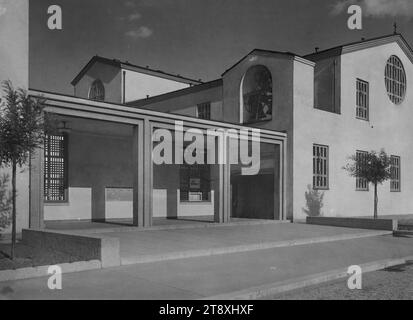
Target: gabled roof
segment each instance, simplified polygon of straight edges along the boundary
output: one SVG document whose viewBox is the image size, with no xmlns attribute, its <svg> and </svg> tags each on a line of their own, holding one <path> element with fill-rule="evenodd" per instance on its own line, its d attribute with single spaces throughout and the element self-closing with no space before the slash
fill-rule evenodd
<svg viewBox="0 0 413 320">
<path fill-rule="evenodd" d="M 257 49 L 254 49 L 244 56 L 237 62 L 224 72 L 222 75 L 223 76 L 228 72 L 234 68 L 249 56 L 252 55 L 258 54 L 259 55 L 283 56 L 292 58 L 311 65 L 315 64 L 311 61 L 306 59 L 294 53 L 290 52 L 284 52 L 269 50 L 259 49 L 255 48 Z"/>
<path fill-rule="evenodd" d="M 413 64 L 413 51 L 408 43 L 401 34 L 397 33 L 393 34 L 387 35 L 373 38 L 345 44 L 331 48 L 313 53 L 303 56 L 303 57 L 312 61 L 316 61 L 331 57 L 338 56 L 347 53 L 365 49 L 394 42 L 398 43 L 401 48 Z"/>
<path fill-rule="evenodd" d="M 204 83 L 200 80 L 196 80 L 185 77 L 178 74 L 176 75 L 159 70 L 155 70 L 148 67 L 144 67 L 132 64 L 127 61 L 125 62 L 115 59 L 111 59 L 103 57 L 97 55 L 92 57 L 89 61 L 82 69 L 72 81 L 71 84 L 76 85 L 89 69 L 97 62 L 98 62 L 124 69 L 138 72 L 163 78 L 187 84 L 194 85 Z"/>
</svg>

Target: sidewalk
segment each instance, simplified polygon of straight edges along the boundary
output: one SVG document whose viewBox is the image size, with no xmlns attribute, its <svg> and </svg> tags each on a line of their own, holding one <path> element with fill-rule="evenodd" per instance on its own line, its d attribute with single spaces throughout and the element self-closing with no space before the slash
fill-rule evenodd
<svg viewBox="0 0 413 320">
<path fill-rule="evenodd" d="M 203 257 L 138 264 L 63 275 L 63 289 L 51 291 L 47 287 L 47 278 L 40 278 L 0 283 L 0 295 L 8 299 L 198 299 L 228 293 L 279 281 L 284 281 L 332 270 L 379 260 L 400 258 L 413 255 L 413 240 L 408 238 L 397 238 L 390 236 L 377 236 L 373 237 L 270 249 Z"/>
</svg>

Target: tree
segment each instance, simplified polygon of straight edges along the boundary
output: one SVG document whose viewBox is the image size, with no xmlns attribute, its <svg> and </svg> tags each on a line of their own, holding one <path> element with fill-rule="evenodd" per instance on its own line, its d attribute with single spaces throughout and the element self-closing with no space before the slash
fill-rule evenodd
<svg viewBox="0 0 413 320">
<path fill-rule="evenodd" d="M 38 148 L 42 148 L 44 144 L 45 134 L 49 128 L 49 123 L 43 113 L 44 105 L 42 100 L 29 97 L 26 91 L 22 89 L 15 90 L 10 81 L 3 82 L 4 98 L 4 103 L 1 103 L 0 110 L 0 165 L 12 166 L 12 228 L 11 259 L 14 259 L 14 255 L 16 240 L 16 197 L 17 193 L 16 188 L 16 175 L 17 167 L 21 167 L 27 163 L 32 153 Z"/>
<path fill-rule="evenodd" d="M 347 164 L 344 168 L 352 176 L 361 179 L 365 179 L 365 181 L 374 185 L 374 218 L 377 219 L 377 207 L 378 203 L 377 186 L 378 185 L 391 178 L 391 159 L 386 153 L 383 148 L 379 153 L 375 151 L 371 151 L 366 153 L 361 156 L 357 154 L 350 156 L 351 163 Z"/>
</svg>

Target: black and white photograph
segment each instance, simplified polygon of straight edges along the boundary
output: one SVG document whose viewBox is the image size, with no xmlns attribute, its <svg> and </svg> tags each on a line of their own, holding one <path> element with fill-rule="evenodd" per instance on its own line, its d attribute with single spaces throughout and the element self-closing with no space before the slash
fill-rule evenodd
<svg viewBox="0 0 413 320">
<path fill-rule="evenodd" d="M 0 300 L 147 300 L 139 308 L 151 310 L 147 319 L 204 318 L 219 316 L 255 318 L 262 308 L 288 300 L 413 300 L 413 0 L 0 0 Z"/>
</svg>

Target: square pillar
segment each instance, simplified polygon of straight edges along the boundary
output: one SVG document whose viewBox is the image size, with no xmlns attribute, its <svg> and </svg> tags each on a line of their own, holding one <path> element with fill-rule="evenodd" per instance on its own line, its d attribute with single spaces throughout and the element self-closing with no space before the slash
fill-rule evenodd
<svg viewBox="0 0 413 320">
<path fill-rule="evenodd" d="M 92 188 L 92 209 L 91 207 L 92 213 L 92 221 L 95 222 L 105 222 L 106 218 L 105 211 L 105 197 L 106 199 L 105 191 L 105 187 L 103 183 L 102 183 L 98 180 L 93 183 Z"/>
<path fill-rule="evenodd" d="M 153 181 L 152 176 L 153 172 L 152 151 L 153 147 L 152 136 L 152 127 L 150 121 L 147 119 L 145 119 L 143 125 L 143 174 L 140 176 L 143 177 L 143 226 L 148 227 L 152 225 L 152 210 L 153 188 Z"/>
<path fill-rule="evenodd" d="M 229 147 L 228 149 L 229 137 L 225 132 L 222 145 L 223 150 L 222 151 L 223 162 L 222 169 L 223 173 L 222 174 L 222 179 L 223 183 L 222 190 L 223 190 L 222 195 L 220 193 L 220 200 L 223 206 L 222 219 L 222 223 L 226 223 L 230 222 L 231 208 L 232 205 L 231 200 L 231 170 L 229 158 Z"/>
<path fill-rule="evenodd" d="M 45 227 L 44 222 L 44 151 L 42 148 L 38 148 L 31 155 L 29 167 L 30 172 L 29 193 L 29 227 L 37 229 Z"/>
<path fill-rule="evenodd" d="M 133 127 L 132 150 L 132 154 L 133 182 L 133 225 L 140 227 L 144 226 L 144 208 L 143 175 L 144 152 L 143 151 L 143 129 L 141 125 L 136 125 Z"/>
</svg>

